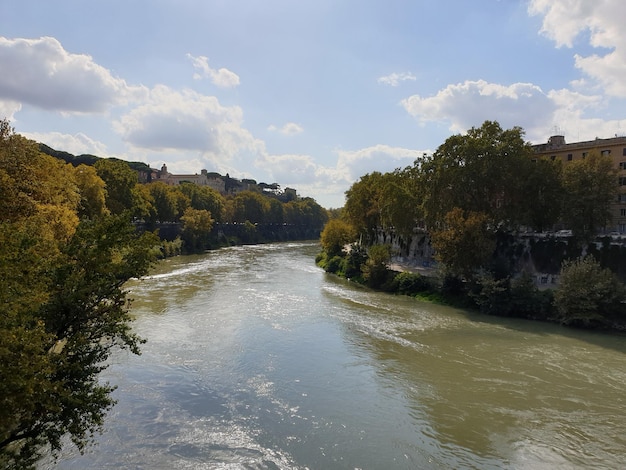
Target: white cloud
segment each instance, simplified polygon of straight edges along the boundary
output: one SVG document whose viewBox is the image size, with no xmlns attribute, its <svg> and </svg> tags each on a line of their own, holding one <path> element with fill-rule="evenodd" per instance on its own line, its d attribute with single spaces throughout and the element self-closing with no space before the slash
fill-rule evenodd
<svg viewBox="0 0 626 470">
<path fill-rule="evenodd" d="M 517 83 L 507 86 L 479 80 L 450 85 L 433 96 L 424 98 L 418 95 L 411 96 L 401 102 L 405 109 L 422 123 L 433 121 L 450 123 L 450 129 L 454 132 L 463 132 L 474 126 L 479 126 L 486 120 L 496 120 L 505 128 L 520 126 L 530 133 L 550 127 L 556 107 L 555 103 L 536 85 L 525 83 Z"/>
<path fill-rule="evenodd" d="M 187 56 L 192 62 L 195 69 L 199 71 L 193 75 L 193 78 L 198 80 L 204 78 L 208 78 L 215 85 L 219 87 L 228 88 L 237 87 L 240 83 L 240 79 L 238 75 L 231 71 L 225 68 L 215 69 L 211 68 L 208 63 L 208 58 L 204 56 L 195 57 L 188 53 Z"/>
<path fill-rule="evenodd" d="M 241 108 L 234 106 L 230 107 L 222 106 L 216 97 L 203 95 L 190 90 L 176 91 L 160 84 L 152 89 L 146 102 L 130 111 L 114 123 L 114 130 L 119 133 L 126 142 L 135 147 L 160 152 L 194 152 L 213 162 L 217 168 L 221 168 L 236 157 L 241 158 L 252 157 L 264 151 L 264 143 L 254 138 L 249 131 L 242 127 L 243 115 Z"/>
<path fill-rule="evenodd" d="M 277 131 L 284 135 L 294 135 L 302 133 L 305 130 L 301 126 L 296 123 L 290 122 L 284 125 L 280 128 L 274 125 L 270 125 L 268 128 L 269 131 Z"/>
<path fill-rule="evenodd" d="M 414 161 L 425 153 L 431 153 L 423 151 L 396 147 L 381 144 L 374 146 L 365 148 L 354 151 L 338 150 L 337 174 L 350 184 L 360 177 L 375 170 L 383 173 L 392 171 L 398 168 L 403 168 L 407 166 L 412 165 Z"/>
<path fill-rule="evenodd" d="M 604 53 L 600 52 L 587 56 L 575 54 L 575 63 L 578 68 L 606 89 L 607 93 L 614 96 L 626 97 L 626 82 L 622 79 L 626 73 L 626 36 L 623 31 L 623 20 L 626 16 L 626 2 L 619 0 L 592 1 L 586 0 L 531 0 L 528 9 L 529 13 L 543 16 L 541 33 L 554 41 L 558 47 L 574 47 L 574 40 L 585 32 L 589 32 L 589 43 L 592 47 L 609 49 Z"/>
<path fill-rule="evenodd" d="M 19 102 L 8 100 L 4 100 L 0 99 L 0 119 L 7 119 L 10 121 L 14 121 L 14 114 L 21 110 L 22 106 Z"/>
<path fill-rule="evenodd" d="M 72 54 L 66 51 L 57 39 L 49 37 L 44 37 L 37 39 L 8 39 L 0 36 L 0 61 L 3 71 L 0 75 L 0 99 L 27 104 L 47 110 L 74 113 L 103 113 L 112 106 L 125 104 L 132 100 L 140 98 L 145 94 L 145 88 L 128 86 L 125 81 L 111 75 L 110 71 L 95 63 L 90 56 L 81 54 Z"/>
<path fill-rule="evenodd" d="M 273 181 L 283 185 L 292 185 L 310 182 L 317 179 L 319 168 L 310 156 L 306 155 L 288 154 L 282 155 L 267 155 L 262 157 L 256 162 L 256 166 L 273 177 Z"/>
<path fill-rule="evenodd" d="M 405 73 L 393 73 L 389 75 L 378 78 L 377 82 L 394 87 L 396 87 L 401 83 L 399 82 L 410 80 L 415 82 L 416 78 L 410 71 Z"/>
<path fill-rule="evenodd" d="M 38 142 L 43 143 L 56 150 L 65 151 L 75 155 L 86 154 L 91 154 L 102 157 L 107 157 L 107 146 L 103 143 L 94 140 L 82 133 L 78 133 L 74 135 L 64 134 L 58 132 L 40 133 L 25 132 L 21 134 L 27 138 Z"/>
</svg>

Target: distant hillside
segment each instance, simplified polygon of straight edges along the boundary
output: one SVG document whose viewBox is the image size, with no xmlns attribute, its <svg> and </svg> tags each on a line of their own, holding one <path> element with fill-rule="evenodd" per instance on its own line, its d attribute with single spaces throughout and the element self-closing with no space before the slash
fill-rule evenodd
<svg viewBox="0 0 626 470">
<path fill-rule="evenodd" d="M 82 164 L 90 165 L 94 165 L 101 157 L 89 154 L 83 154 L 76 156 L 67 152 L 56 150 L 43 143 L 39 143 L 40 151 L 51 156 L 62 160 L 75 166 Z M 146 163 L 140 162 L 126 162 L 134 171 L 149 171 L 150 167 Z"/>
</svg>

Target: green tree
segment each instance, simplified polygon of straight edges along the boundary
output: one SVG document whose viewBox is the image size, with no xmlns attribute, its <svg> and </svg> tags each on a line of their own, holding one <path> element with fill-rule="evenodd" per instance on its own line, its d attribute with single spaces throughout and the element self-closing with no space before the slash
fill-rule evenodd
<svg viewBox="0 0 626 470">
<path fill-rule="evenodd" d="M 550 228 L 558 221 L 561 215 L 563 196 L 562 168 L 559 160 L 555 161 L 539 158 L 530 161 L 527 171 L 522 175 L 524 186 L 523 198 L 528 202 L 522 206 L 519 220 L 525 225 L 529 226 L 540 232 Z"/>
<path fill-rule="evenodd" d="M 575 235 L 585 240 L 589 240 L 597 234 L 598 230 L 604 227 L 611 219 L 611 203 L 615 200 L 618 188 L 617 183 L 617 172 L 610 157 L 601 155 L 597 151 L 592 151 L 583 159 L 571 162 L 563 169 L 563 184 L 565 195 L 563 202 L 563 217 L 566 226 L 572 229 Z"/>
<path fill-rule="evenodd" d="M 373 245 L 368 250 L 366 262 L 362 266 L 363 277 L 367 282 L 370 287 L 377 288 L 381 287 L 387 280 L 390 271 L 388 266 L 391 258 L 391 251 L 389 245 Z"/>
<path fill-rule="evenodd" d="M 181 236 L 187 247 L 193 251 L 205 249 L 207 248 L 214 222 L 209 211 L 202 209 L 196 209 L 189 207 L 185 211 L 181 219 L 183 223 L 183 228 Z"/>
<path fill-rule="evenodd" d="M 624 313 L 623 303 L 626 299 L 626 289 L 614 273 L 607 269 L 602 269 L 599 263 L 591 256 L 585 257 L 563 263 L 559 280 L 559 286 L 555 294 L 555 303 L 558 313 L 558 319 L 564 324 L 591 327 L 589 326 L 605 326 L 610 319 Z"/>
<path fill-rule="evenodd" d="M 153 200 L 154 214 L 156 221 L 163 222 L 176 222 L 180 211 L 179 204 L 180 199 L 177 193 L 179 192 L 176 187 L 165 184 L 161 180 L 147 185 Z"/>
<path fill-rule="evenodd" d="M 415 228 L 423 217 L 421 205 L 421 193 L 415 181 L 412 168 L 401 170 L 397 170 L 391 173 L 386 173 L 382 175 L 381 186 L 379 190 L 380 195 L 381 217 L 382 228 L 393 228 L 398 234 L 406 236 L 411 236 Z"/>
<path fill-rule="evenodd" d="M 113 402 L 109 394 L 111 387 L 98 381 L 97 373 L 103 369 L 112 347 L 127 347 L 136 353 L 140 340 L 130 330 L 127 299 L 122 286 L 129 278 L 144 275 L 152 260 L 153 246 L 159 243 L 151 233 L 139 237 L 126 219 L 104 215 L 94 220 L 84 218 L 79 224 L 77 212 L 81 210 L 80 184 L 72 167 L 56 159 L 40 154 L 37 145 L 15 134 L 5 121 L 0 126 L 0 155 L 1 203 L 6 212 L 0 214 L 0 373 L 0 468 L 29 468 L 36 462 L 43 447 L 58 453 L 65 434 L 82 450 L 101 424 L 104 415 Z M 10 195 L 14 200 L 3 200 Z"/>
<path fill-rule="evenodd" d="M 268 200 L 269 206 L 267 216 L 267 222 L 275 224 L 282 224 L 285 219 L 285 213 L 283 205 L 278 199 L 271 198 Z"/>
<path fill-rule="evenodd" d="M 291 201 L 287 204 L 295 209 L 291 213 L 291 223 L 301 225 L 318 228 L 321 230 L 328 219 L 327 211 L 312 198 L 306 197 L 296 200 L 298 201 Z"/>
<path fill-rule="evenodd" d="M 33 298 L 15 302 L 16 292 L 3 291 L 3 305 L 7 299 L 13 307 L 3 315 L 0 325 L 0 392 L 4 416 L 0 423 L 0 462 L 9 466 L 28 466 L 36 459 L 40 448 L 48 444 L 54 453 L 60 450 L 63 436 L 68 434 L 81 451 L 90 440 L 92 433 L 101 426 L 106 412 L 114 403 L 109 394 L 114 388 L 98 381 L 98 373 L 106 367 L 106 361 L 113 347 L 126 347 L 137 354 L 140 340 L 131 330 L 127 299 L 123 286 L 128 279 L 145 274 L 151 262 L 153 247 L 158 242 L 150 233 L 139 237 L 127 221 L 119 218 L 106 217 L 94 222 L 84 220 L 70 240 L 53 259 L 35 256 L 36 260 L 46 266 L 43 279 L 38 280 L 36 290 L 19 292 Z M 22 269 L 19 265 L 8 268 L 10 276 Z M 3 251 L 3 261 L 19 262 Z M 42 303 L 35 307 L 35 298 Z"/>
<path fill-rule="evenodd" d="M 269 208 L 269 204 L 266 198 L 259 193 L 251 191 L 242 191 L 235 196 L 233 200 L 234 210 L 233 216 L 235 222 L 244 223 L 242 222 L 248 221 L 252 223 L 264 223 L 266 219 L 266 215 Z"/>
<path fill-rule="evenodd" d="M 483 213 L 471 212 L 465 213 L 461 208 L 453 208 L 445 217 L 444 228 L 432 232 L 432 244 L 436 251 L 436 258 L 447 267 L 453 275 L 472 279 L 475 272 L 485 265 L 491 258 L 496 246 L 494 237 L 489 228 L 488 217 Z"/>
<path fill-rule="evenodd" d="M 157 220 L 156 209 L 154 205 L 155 201 L 151 193 L 150 188 L 151 183 L 147 184 L 137 184 L 133 189 L 133 206 L 132 213 L 133 217 L 147 221 L 153 221 Z"/>
<path fill-rule="evenodd" d="M 89 218 L 91 219 L 101 217 L 110 213 L 106 205 L 106 183 L 98 176 L 94 167 L 82 164 L 76 167 L 74 171 L 76 183 L 80 194 L 80 203 L 78 211 L 78 215 L 82 218 Z"/>
<path fill-rule="evenodd" d="M 94 165 L 98 175 L 106 183 L 107 197 L 107 206 L 112 214 L 120 214 L 125 211 L 132 211 L 134 202 L 133 193 L 133 189 L 138 181 L 137 173 L 132 169 L 127 162 L 117 159 L 110 158 L 98 160 Z"/>
<path fill-rule="evenodd" d="M 348 222 L 354 226 L 360 236 L 364 237 L 364 242 L 369 243 L 374 241 L 376 236 L 376 229 L 383 226 L 384 222 L 382 217 L 384 201 L 382 194 L 383 180 L 383 175 L 379 172 L 372 172 L 374 173 L 364 175 L 346 191 L 346 200 L 343 211 L 343 214 Z"/>
<path fill-rule="evenodd" d="M 329 258 L 334 256 L 341 255 L 346 245 L 355 241 L 356 236 L 356 232 L 350 224 L 340 219 L 331 219 L 326 224 L 321 234 L 321 244 L 323 249 Z"/>
<path fill-rule="evenodd" d="M 424 204 L 425 214 L 430 226 L 442 221 L 446 214 L 456 207 L 466 211 L 482 213 L 494 224 L 514 225 L 520 222 L 520 216 L 526 213 L 525 206 L 532 203 L 525 191 L 526 174 L 531 170 L 532 147 L 523 140 L 523 131 L 519 126 L 504 131 L 497 122 L 485 121 L 480 128 L 472 128 L 464 135 L 455 135 L 448 138 L 436 151 L 431 158 L 424 159 L 420 167 L 420 181 L 424 188 Z"/>
<path fill-rule="evenodd" d="M 199 210 L 206 210 L 210 212 L 215 221 L 219 222 L 223 220 L 225 207 L 224 197 L 216 190 L 207 186 L 200 186 L 193 183 L 182 183 L 179 187 L 180 191 L 189 199 L 189 203 L 191 208 Z"/>
</svg>

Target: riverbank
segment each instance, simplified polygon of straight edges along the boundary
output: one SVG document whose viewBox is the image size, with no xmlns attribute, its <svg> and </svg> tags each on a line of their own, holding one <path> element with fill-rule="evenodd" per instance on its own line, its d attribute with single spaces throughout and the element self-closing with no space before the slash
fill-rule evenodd
<svg viewBox="0 0 626 470">
<path fill-rule="evenodd" d="M 526 273 L 513 277 L 494 278 L 493 274 L 487 273 L 477 276 L 469 281 L 442 272 L 435 266 L 418 265 L 397 257 L 383 262 L 372 262 L 365 250 L 353 251 L 329 259 L 323 251 L 317 256 L 316 263 L 326 271 L 382 292 L 404 295 L 431 302 L 453 306 L 493 316 L 522 318 L 580 328 L 619 332 L 626 332 L 626 302 L 619 302 L 622 291 L 617 280 L 606 270 L 601 270 L 593 260 L 579 260 L 581 265 L 589 265 L 581 269 L 588 273 L 579 281 L 588 285 L 578 288 L 569 285 L 565 291 L 559 286 L 552 287 L 538 286 L 534 277 Z M 597 299 L 597 292 L 604 293 Z M 589 305 L 596 305 L 596 311 Z"/>
</svg>

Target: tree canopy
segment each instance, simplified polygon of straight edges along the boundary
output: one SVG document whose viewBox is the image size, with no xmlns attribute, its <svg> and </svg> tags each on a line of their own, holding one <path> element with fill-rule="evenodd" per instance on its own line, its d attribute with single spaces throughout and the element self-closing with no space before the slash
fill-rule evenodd
<svg viewBox="0 0 626 470">
<path fill-rule="evenodd" d="M 126 217 L 108 215 L 103 203 L 104 182 L 91 170 L 81 171 L 62 161 L 40 153 L 36 144 L 14 133 L 6 120 L 0 123 L 0 265 L 0 400 L 0 466 L 4 468 L 31 468 L 43 449 L 60 451 L 63 436 L 68 435 L 81 451 L 102 423 L 104 415 L 113 403 L 110 385 L 98 382 L 98 373 L 104 368 L 112 348 L 125 347 L 136 353 L 141 340 L 131 332 L 126 293 L 123 286 L 128 279 L 145 274 L 153 259 L 154 247 L 158 242 L 152 234 L 138 235 Z"/>
</svg>

